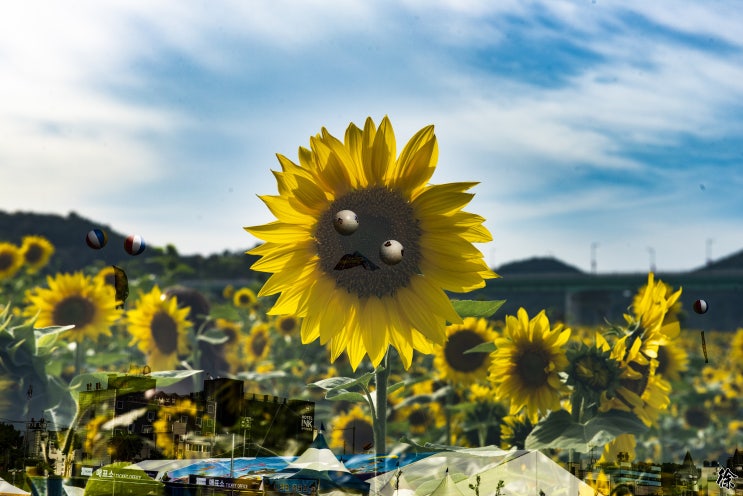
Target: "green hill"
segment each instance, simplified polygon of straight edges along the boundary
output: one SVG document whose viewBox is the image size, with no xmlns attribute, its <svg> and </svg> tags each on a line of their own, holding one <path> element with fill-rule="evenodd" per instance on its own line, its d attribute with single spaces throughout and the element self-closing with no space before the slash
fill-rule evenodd
<svg viewBox="0 0 743 496">
<path fill-rule="evenodd" d="M 0 211 L 0 240 L 20 245 L 23 236 L 38 235 L 46 238 L 55 246 L 55 252 L 49 265 L 44 269 L 46 273 L 78 271 L 93 266 L 119 265 L 124 268 L 130 276 L 149 274 L 159 275 L 167 270 L 176 280 L 211 279 L 265 279 L 265 275 L 251 271 L 250 267 L 258 257 L 248 256 L 243 251 L 232 253 L 226 252 L 205 257 L 200 255 L 180 256 L 175 246 L 159 247 L 148 245 L 144 253 L 138 256 L 130 256 L 123 249 L 125 237 L 110 226 L 81 216 L 73 212 L 66 216 L 25 212 L 11 213 Z M 108 244 L 100 250 L 91 249 L 85 242 L 86 234 L 95 227 L 107 232 Z"/>
</svg>

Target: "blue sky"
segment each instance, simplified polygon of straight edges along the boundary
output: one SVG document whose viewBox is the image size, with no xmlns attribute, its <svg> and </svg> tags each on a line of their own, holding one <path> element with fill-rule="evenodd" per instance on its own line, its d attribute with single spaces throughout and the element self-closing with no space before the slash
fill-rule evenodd
<svg viewBox="0 0 743 496">
<path fill-rule="evenodd" d="M 153 245 L 172 243 L 184 254 L 248 249 L 257 241 L 241 228 L 273 220 L 257 196 L 277 191 L 270 169 L 277 169 L 276 152 L 292 158 L 323 126 L 340 137 L 349 123 L 390 116 L 400 147 L 419 128 L 434 123 L 440 147 L 439 166 L 431 182 L 480 181 L 468 210 L 485 216 L 495 241 L 479 246 L 492 265 L 549 254 L 588 271 L 593 243 L 599 272 L 646 271 L 653 259 L 659 272 L 701 267 L 708 252 L 714 259 L 743 250 L 743 13 L 736 2 L 482 1 L 271 1 L 245 2 L 24 2 L 5 7 L 0 23 L 0 210 L 67 214 L 70 210 L 126 233 L 138 233 Z"/>
</svg>

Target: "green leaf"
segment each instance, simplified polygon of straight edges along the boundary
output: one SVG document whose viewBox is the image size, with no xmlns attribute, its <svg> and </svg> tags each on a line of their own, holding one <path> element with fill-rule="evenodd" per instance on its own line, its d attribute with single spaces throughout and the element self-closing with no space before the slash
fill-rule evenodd
<svg viewBox="0 0 743 496">
<path fill-rule="evenodd" d="M 387 392 L 388 395 L 393 392 L 404 387 L 407 383 L 405 381 L 401 381 L 391 385 L 388 385 Z"/>
<path fill-rule="evenodd" d="M 487 341 L 467 350 L 463 352 L 463 354 L 476 353 L 489 353 L 497 349 L 493 341 Z"/>
<path fill-rule="evenodd" d="M 451 302 L 456 312 L 462 317 L 490 318 L 507 300 L 478 301 L 471 300 L 452 300 Z"/>
<path fill-rule="evenodd" d="M 538 423 L 526 439 L 525 448 L 531 450 L 552 448 L 571 449 L 583 453 L 587 453 L 595 446 L 603 446 L 621 434 L 640 434 L 646 431 L 647 427 L 632 413 L 616 410 L 600 413 L 585 423 L 577 423 L 566 410 L 560 410 L 551 413 L 544 419 Z"/>
<path fill-rule="evenodd" d="M 309 384 L 311 386 L 317 387 L 329 391 L 339 389 L 349 389 L 357 385 L 367 389 L 369 383 L 375 376 L 375 372 L 368 372 L 356 378 L 342 377 L 334 377 L 325 379 Z"/>
<path fill-rule="evenodd" d="M 360 393 L 348 391 L 349 390 L 340 389 L 338 390 L 328 391 L 325 396 L 325 400 L 336 401 L 363 402 L 369 403 L 366 396 Z"/>
<path fill-rule="evenodd" d="M 69 325 L 65 326 L 53 326 L 42 328 L 35 328 L 36 344 L 37 348 L 49 348 L 55 344 L 57 339 L 60 334 L 75 327 L 75 325 Z"/>
<path fill-rule="evenodd" d="M 274 379 L 284 378 L 288 375 L 285 371 L 281 370 L 273 370 L 275 371 L 261 372 L 257 372 L 253 371 L 249 372 L 242 372 L 237 375 L 238 380 L 239 379 L 258 382 Z"/>
</svg>

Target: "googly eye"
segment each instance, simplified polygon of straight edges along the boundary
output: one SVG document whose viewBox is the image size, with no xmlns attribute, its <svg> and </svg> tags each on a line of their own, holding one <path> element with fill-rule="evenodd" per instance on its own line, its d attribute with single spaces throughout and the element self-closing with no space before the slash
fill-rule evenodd
<svg viewBox="0 0 743 496">
<path fill-rule="evenodd" d="M 359 225 L 358 217 L 352 210 L 341 210 L 334 216 L 334 229 L 340 234 L 346 236 L 353 234 L 358 229 Z"/>
<path fill-rule="evenodd" d="M 404 248 L 402 244 L 395 240 L 386 240 L 381 246 L 379 252 L 380 259 L 387 265 L 395 265 L 402 261 L 404 253 Z"/>
<path fill-rule="evenodd" d="M 705 300 L 701 299 L 699 299 L 694 302 L 693 307 L 694 311 L 698 314 L 703 314 L 707 312 L 708 308 L 708 304 Z"/>
</svg>

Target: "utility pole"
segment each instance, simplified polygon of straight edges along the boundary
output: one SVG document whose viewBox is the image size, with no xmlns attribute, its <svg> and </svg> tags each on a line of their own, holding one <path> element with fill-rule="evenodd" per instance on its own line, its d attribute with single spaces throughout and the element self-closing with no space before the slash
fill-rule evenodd
<svg viewBox="0 0 743 496">
<path fill-rule="evenodd" d="M 647 248 L 649 254 L 650 268 L 651 273 L 656 271 L 655 254 L 655 250 L 652 246 Z"/>
</svg>

